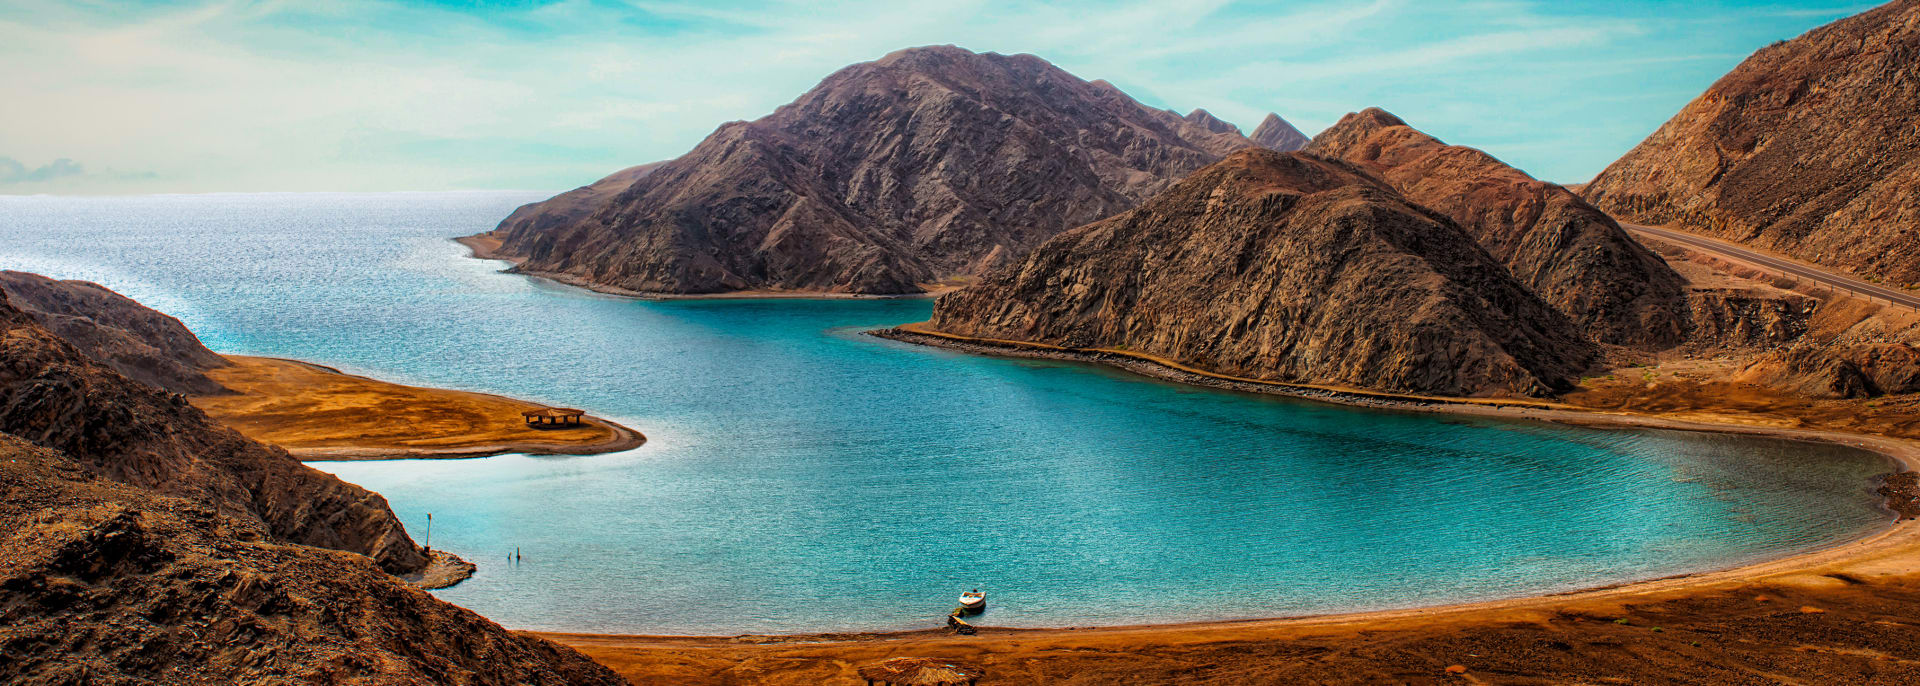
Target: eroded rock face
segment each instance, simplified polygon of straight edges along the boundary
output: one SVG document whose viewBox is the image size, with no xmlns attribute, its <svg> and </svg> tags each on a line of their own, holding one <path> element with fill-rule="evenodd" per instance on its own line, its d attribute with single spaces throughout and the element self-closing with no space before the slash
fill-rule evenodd
<svg viewBox="0 0 1920 686">
<path fill-rule="evenodd" d="M 93 359 L 105 363 L 127 377 L 169 391 L 189 395 L 211 395 L 229 392 L 204 374 L 206 370 L 227 366 L 227 361 L 208 349 L 180 321 L 96 284 L 78 281 L 59 281 L 35 274 L 13 271 L 0 271 L 0 291 L 5 291 L 13 305 L 33 316 L 39 323 Z"/>
<path fill-rule="evenodd" d="M 1316 137 L 1306 151 L 1346 160 L 1380 176 L 1409 199 L 1448 215 L 1540 296 L 1580 324 L 1595 341 L 1645 349 L 1665 349 L 1679 344 L 1687 337 L 1688 323 L 1685 281 L 1660 258 L 1631 238 L 1615 221 L 1563 187 L 1539 181 L 1477 149 L 1446 144 L 1411 127 L 1398 118 L 1375 107 L 1349 115 Z"/>
<path fill-rule="evenodd" d="M 1920 393 L 1920 348 L 1899 341 L 1836 343 L 1810 341 L 1772 352 L 1756 360 L 1743 375 L 1748 381 L 1761 382 L 1813 397 L 1869 398 L 1893 394 Z"/>
<path fill-rule="evenodd" d="M 931 281 L 976 274 L 1022 254 L 1062 230 L 1124 210 L 1194 170 L 1251 144 L 1238 130 L 1199 110 L 1186 117 L 1143 106 L 1106 82 L 1085 82 L 1031 55 L 978 54 L 947 46 L 905 50 L 839 71 L 796 100 L 758 121 L 726 123 L 686 155 L 654 169 L 577 221 L 566 219 L 577 211 L 524 208 L 493 233 L 503 241 L 499 255 L 521 262 L 517 269 L 611 290 L 656 293 L 701 293 L 768 289 L 883 294 L 920 292 Z"/>
<path fill-rule="evenodd" d="M 1692 315 L 1693 331 L 1689 343 L 1704 349 L 1729 350 L 1770 348 L 1790 343 L 1802 337 L 1808 331 L 1808 319 L 1817 304 L 1816 299 L 1788 292 L 1758 292 L 1748 289 L 1726 288 L 1696 288 L 1689 291 L 1689 307 Z"/>
<path fill-rule="evenodd" d="M 370 683 L 387 684 L 625 684 L 619 677 L 570 649 L 508 631 L 479 616 L 391 578 L 364 556 L 264 539 L 254 525 L 197 501 L 167 497 L 96 475 L 93 466 L 0 433 L 0 618 L 0 682 L 19 685 L 112 684 Z"/>
<path fill-rule="evenodd" d="M 390 572 L 415 571 L 427 562 L 423 551 L 411 540 L 382 497 L 296 462 L 283 450 L 253 442 L 209 419 L 180 396 L 136 382 L 89 358 L 10 303 L 0 291 L 0 431 L 58 451 L 102 477 L 161 494 L 191 499 L 239 521 L 253 522 L 276 540 L 366 554 Z"/>
<path fill-rule="evenodd" d="M 1290 152 L 1304 149 L 1309 143 L 1311 139 L 1275 113 L 1269 113 L 1254 131 L 1250 137 L 1254 142 L 1262 147 L 1281 152 Z"/>
<path fill-rule="evenodd" d="M 1347 164 L 1311 156 L 1255 149 L 1240 152 L 1195 174 L 1134 210 L 1073 230 L 1046 243 L 1021 262 L 995 270 L 976 285 L 940 297 L 930 326 L 960 335 L 1047 343 L 1080 348 L 1125 348 L 1236 376 L 1408 392 L 1454 395 L 1541 394 L 1569 387 L 1598 354 L 1568 319 L 1532 294 L 1459 227 Z"/>
<path fill-rule="evenodd" d="M 1920 283 L 1920 155 L 1920 39 L 1920 0 L 1899 0 L 1759 50 L 1586 186 L 1582 193 L 1596 205 L 1624 219 L 1647 224 L 1674 225 L 1899 283 Z"/>
</svg>

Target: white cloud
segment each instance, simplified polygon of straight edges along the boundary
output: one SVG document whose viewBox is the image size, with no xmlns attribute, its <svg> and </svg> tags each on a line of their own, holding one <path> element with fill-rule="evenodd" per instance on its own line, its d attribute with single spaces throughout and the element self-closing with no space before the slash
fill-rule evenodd
<svg viewBox="0 0 1920 686">
<path fill-rule="evenodd" d="M 43 185 L 61 191 L 364 190 L 516 186 L 565 189 L 625 165 L 678 155 L 723 121 L 761 117 L 839 67 L 909 46 L 950 42 L 978 50 L 1036 53 L 1087 79 L 1106 78 L 1162 106 L 1201 107 L 1248 126 L 1273 109 L 1310 131 L 1353 109 L 1421 95 L 1450 82 L 1485 101 L 1426 106 L 1429 115 L 1460 118 L 1415 124 L 1471 132 L 1472 123 L 1535 101 L 1526 64 L 1658 55 L 1618 53 L 1623 41 L 1650 41 L 1636 21 L 1555 15 L 1556 6 L 1509 2 L 1440 5 L 1399 0 L 1294 3 L 1156 2 L 1033 4 L 998 1 L 779 0 L 729 7 L 714 2 L 647 0 L 620 6 L 573 0 L 520 9 L 448 9 L 377 0 L 312 3 L 230 0 L 139 10 L 116 4 L 16 0 L 0 10 L 0 103 L 0 153 L 21 160 L 83 159 L 106 168 L 151 170 L 152 174 L 72 175 Z M 1513 73 L 1487 76 L 1489 61 Z"/>
</svg>

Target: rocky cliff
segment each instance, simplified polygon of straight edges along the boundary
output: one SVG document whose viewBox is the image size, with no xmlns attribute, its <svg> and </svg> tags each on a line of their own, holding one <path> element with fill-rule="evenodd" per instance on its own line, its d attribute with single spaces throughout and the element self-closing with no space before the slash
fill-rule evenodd
<svg viewBox="0 0 1920 686">
<path fill-rule="evenodd" d="M 1920 98 L 1920 0 L 1898 0 L 1757 51 L 1583 189 L 1589 201 L 1627 221 L 1683 227 L 1898 283 L 1920 283 L 1920 192 Z"/>
<path fill-rule="evenodd" d="M 230 510 L 189 499 L 167 497 L 95 474 L 95 466 L 0 433 L 0 610 L 0 682 L 18 685 L 117 684 L 363 683 L 370 684 L 625 684 L 615 675 L 568 648 L 509 632 L 490 621 L 393 579 L 363 556 L 276 541 Z"/>
<path fill-rule="evenodd" d="M 1477 149 L 1446 144 L 1411 127 L 1397 117 L 1374 107 L 1349 115 L 1314 138 L 1308 152 L 1342 158 L 1380 176 L 1409 199 L 1449 216 L 1539 295 L 1581 325 L 1598 342 L 1660 350 L 1683 342 L 1689 327 L 1685 281 L 1662 260 L 1628 235 L 1615 221 L 1563 187 L 1539 181 Z"/>
<path fill-rule="evenodd" d="M 192 395 L 220 395 L 228 391 L 204 374 L 206 370 L 228 366 L 225 360 L 207 348 L 180 321 L 96 284 L 78 281 L 59 281 L 35 274 L 0 270 L 0 290 L 6 293 L 14 305 L 91 358 L 104 363 L 131 379 L 177 393 Z"/>
<path fill-rule="evenodd" d="M 603 202 L 581 191 L 520 211 L 492 233 L 502 243 L 495 254 L 519 262 L 517 269 L 618 292 L 699 293 L 768 289 L 878 294 L 919 293 L 927 283 L 972 275 L 1017 256 L 1062 230 L 1125 210 L 1178 178 L 1252 142 L 1202 110 L 1185 116 L 1145 107 L 1106 82 L 1085 82 L 1031 55 L 981 54 L 948 46 L 908 49 L 844 69 L 759 121 L 726 123 L 686 155 L 663 164 Z M 581 217 L 579 200 L 597 207 Z"/>
<path fill-rule="evenodd" d="M 136 382 L 93 360 L 40 325 L 33 317 L 11 305 L 5 293 L 0 291 L 0 431 L 58 451 L 104 478 L 205 504 L 225 516 L 252 523 L 277 540 L 366 554 L 390 572 L 413 571 L 427 563 L 423 550 L 411 540 L 382 497 L 296 462 L 283 450 L 250 441 L 209 419 L 180 396 Z"/>
<path fill-rule="evenodd" d="M 1282 152 L 1290 152 L 1304 149 L 1311 140 L 1296 128 L 1275 113 L 1269 113 L 1253 132 L 1251 140 L 1262 147 Z"/>
<path fill-rule="evenodd" d="M 1403 198 L 1391 187 L 1347 164 L 1316 156 L 1245 150 L 1194 174 L 1134 210 L 1067 232 L 1037 249 L 1024 260 L 993 271 L 976 285 L 940 297 L 929 326 L 946 333 L 1087 348 L 1122 348 L 1237 376 L 1408 392 L 1454 395 L 1541 394 L 1570 387 L 1598 355 L 1572 322 L 1534 295 L 1452 221 Z"/>
</svg>

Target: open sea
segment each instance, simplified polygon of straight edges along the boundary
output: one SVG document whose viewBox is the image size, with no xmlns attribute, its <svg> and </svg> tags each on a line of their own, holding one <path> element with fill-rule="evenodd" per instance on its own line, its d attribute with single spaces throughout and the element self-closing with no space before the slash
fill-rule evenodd
<svg viewBox="0 0 1920 686">
<path fill-rule="evenodd" d="M 505 263 L 475 260 L 449 238 L 487 230 L 514 207 L 548 193 L 241 194 L 82 198 L 0 196 L 0 267 L 96 281 L 178 317 L 218 352 L 300 358 L 394 381 L 497 393 L 586 409 L 643 431 L 651 441 L 633 452 L 589 457 L 504 456 L 469 460 L 313 463 L 385 495 L 419 540 L 432 513 L 431 543 L 480 564 L 474 578 L 437 594 L 515 629 L 706 634 L 910 629 L 938 626 L 960 591 L 981 587 L 991 596 L 982 625 L 1071 626 L 1263 617 L 1400 607 L 1536 594 L 1724 567 L 1843 541 L 1889 521 L 1870 489 L 1889 465 L 1864 451 L 1775 440 L 1665 431 L 1601 430 L 1369 410 L 1175 385 L 1092 365 L 973 356 L 871 338 L 863 330 L 927 318 L 930 300 L 723 300 L 654 302 L 613 298 L 502 272 Z"/>
</svg>

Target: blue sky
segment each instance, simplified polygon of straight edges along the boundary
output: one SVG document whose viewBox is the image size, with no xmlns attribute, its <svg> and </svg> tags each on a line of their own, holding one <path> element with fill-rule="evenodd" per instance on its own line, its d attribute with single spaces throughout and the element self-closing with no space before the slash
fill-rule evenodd
<svg viewBox="0 0 1920 686">
<path fill-rule="evenodd" d="M 1590 178 L 1754 50 L 1874 5 L 1855 2 L 1572 2 L 1393 0 L 1346 2 L 1103 2 L 893 1 L 757 2 L 602 1 L 401 3 L 378 0 L 119 3 L 82 0 L 7 0 L 0 9 L 0 193 L 111 193 L 352 190 L 565 189 L 625 166 L 678 156 L 724 121 L 757 118 L 798 95 L 837 68 L 908 46 L 951 43 L 979 51 L 1036 54 L 1085 79 L 1107 79 L 1148 104 L 1182 110 L 1202 107 L 1249 130 L 1271 109 L 1311 135 L 1351 110 L 1380 105 L 1450 143 L 1477 146 L 1542 178 L 1570 183 Z"/>
</svg>

